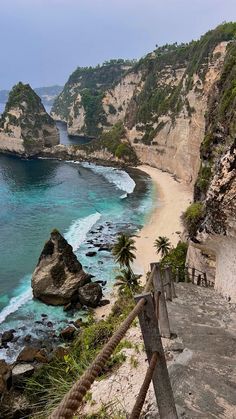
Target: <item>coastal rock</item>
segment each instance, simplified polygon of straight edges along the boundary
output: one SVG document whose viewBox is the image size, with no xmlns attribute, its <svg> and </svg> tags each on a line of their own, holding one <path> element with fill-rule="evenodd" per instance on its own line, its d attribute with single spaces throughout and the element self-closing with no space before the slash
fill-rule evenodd
<svg viewBox="0 0 236 419">
<path fill-rule="evenodd" d="M 11 385 L 11 369 L 9 365 L 4 361 L 6 360 L 0 360 L 0 395 L 2 395 L 5 391 L 10 389 Z"/>
<path fill-rule="evenodd" d="M 1 339 L 3 344 L 7 343 L 13 340 L 14 338 L 14 334 L 15 330 L 11 329 L 12 330 L 5 331 L 2 335 Z"/>
<path fill-rule="evenodd" d="M 86 256 L 91 257 L 92 257 L 96 256 L 97 252 L 95 251 L 90 251 L 86 253 Z"/>
<path fill-rule="evenodd" d="M 6 105 L 5 110 L 0 119 L 0 151 L 26 156 L 32 156 L 36 155 L 45 148 L 49 148 L 58 144 L 59 144 L 59 133 L 53 119 L 47 113 L 42 103 L 40 98 L 28 84 L 24 84 L 20 82 L 11 90 L 8 101 Z"/>
<path fill-rule="evenodd" d="M 27 346 L 23 348 L 23 349 L 20 353 L 17 358 L 17 362 L 25 362 L 23 363 L 33 362 L 35 361 L 41 363 L 46 363 L 48 362 L 48 358 L 45 350 L 32 347 L 33 346 Z"/>
<path fill-rule="evenodd" d="M 34 374 L 35 368 L 31 364 L 23 363 L 22 364 L 18 364 L 13 367 L 12 372 L 12 382 L 13 386 L 22 386 L 24 382 L 25 378 L 28 378 Z"/>
<path fill-rule="evenodd" d="M 102 297 L 102 289 L 99 283 L 90 283 L 85 285 L 79 289 L 79 296 L 80 302 L 84 305 L 91 307 L 97 307 Z"/>
<path fill-rule="evenodd" d="M 71 326 L 69 326 L 67 327 L 60 332 L 60 337 L 64 340 L 72 340 L 74 337 L 76 331 L 75 327 Z"/>
<path fill-rule="evenodd" d="M 75 302 L 79 300 L 78 289 L 90 281 L 91 276 L 85 273 L 80 263 L 73 252 L 72 247 L 57 230 L 53 230 L 49 241 L 47 241 L 41 254 L 36 268 L 32 277 L 32 285 L 34 297 L 39 299 L 48 304 L 55 305 L 65 305 L 71 302 Z"/>
</svg>

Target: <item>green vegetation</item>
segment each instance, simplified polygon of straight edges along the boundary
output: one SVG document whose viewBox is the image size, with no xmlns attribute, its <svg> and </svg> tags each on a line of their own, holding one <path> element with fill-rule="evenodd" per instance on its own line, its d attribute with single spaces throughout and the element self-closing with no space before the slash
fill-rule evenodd
<svg viewBox="0 0 236 419">
<path fill-rule="evenodd" d="M 124 233 L 121 233 L 118 237 L 116 242 L 113 247 L 112 252 L 116 262 L 117 263 L 122 267 L 124 266 L 129 269 L 130 269 L 130 264 L 134 261 L 136 257 L 134 253 L 136 250 L 135 245 L 134 247 L 135 242 L 131 237 Z"/>
<path fill-rule="evenodd" d="M 136 165 L 138 160 L 134 150 L 125 138 L 125 130 L 124 126 L 122 122 L 118 122 L 108 131 L 103 133 L 99 139 L 95 139 L 88 144 L 80 145 L 79 148 L 84 150 L 89 153 L 99 150 L 106 150 L 110 152 L 113 156 L 118 158 L 128 163 Z"/>
<path fill-rule="evenodd" d="M 49 415 L 73 384 L 81 376 L 84 371 L 91 363 L 97 354 L 130 311 L 134 306 L 134 302 L 130 291 L 127 287 L 118 298 L 112 309 L 111 313 L 106 320 L 102 320 L 96 323 L 91 317 L 88 322 L 83 324 L 82 328 L 78 336 L 72 344 L 68 353 L 62 357 L 55 358 L 48 364 L 41 367 L 27 382 L 25 393 L 35 411 L 35 418 L 39 419 L 43 419 Z M 123 348 L 130 347 L 130 342 L 123 340 L 117 347 L 102 374 L 100 378 L 102 378 L 111 371 L 112 368 L 116 367 L 126 359 L 122 351 Z"/>
<path fill-rule="evenodd" d="M 144 124 L 158 122 L 158 118 L 162 115 L 170 115 L 173 121 L 185 105 L 185 107 L 190 117 L 194 110 L 186 99 L 186 95 L 193 85 L 193 75 L 197 74 L 202 81 L 204 81 L 208 65 L 209 59 L 213 59 L 213 50 L 219 42 L 235 39 L 236 33 L 236 23 L 226 23 L 219 26 L 213 30 L 209 31 L 197 41 L 193 41 L 187 44 L 181 44 L 165 45 L 156 49 L 154 52 L 141 59 L 134 67 L 134 71 L 142 71 L 143 75 L 144 87 L 141 92 L 135 99 L 138 106 L 136 118 L 136 123 L 142 122 Z M 169 67 L 169 75 L 176 82 L 171 86 L 168 84 L 163 84 L 163 77 L 166 73 L 166 67 Z M 178 81 L 176 75 L 176 69 L 186 68 L 182 78 Z M 142 139 L 145 144 L 150 144 L 152 133 L 149 132 L 147 136 Z M 234 91 L 232 95 L 225 100 L 226 105 L 233 100 Z M 182 82 L 185 78 L 185 83 Z"/>
<path fill-rule="evenodd" d="M 112 87 L 114 83 L 118 81 L 132 65 L 136 62 L 132 60 L 113 59 L 95 67 L 79 67 L 72 73 L 59 96 L 56 99 L 52 108 L 52 111 L 70 124 L 70 120 L 69 116 L 70 110 L 72 106 L 77 117 L 79 113 L 79 106 L 76 100 L 79 94 L 81 95 L 81 105 L 84 106 L 86 112 L 85 121 L 84 134 L 97 137 L 101 133 L 101 129 L 99 127 L 99 123 L 106 124 L 102 103 L 104 92 Z M 115 108 L 111 106 L 110 110 L 113 115 L 115 112 Z"/>
<path fill-rule="evenodd" d="M 235 41 L 228 44 L 226 57 L 220 79 L 217 83 L 216 89 L 211 101 L 206 118 L 206 134 L 202 143 L 200 153 L 202 163 L 195 186 L 195 200 L 201 200 L 205 198 L 211 179 L 215 172 L 215 168 L 220 158 L 224 153 L 227 148 L 231 145 L 234 140 L 236 132 L 236 46 L 236 42 Z M 235 24 L 222 25 L 228 33 L 228 39 L 235 38 L 236 31 L 235 28 Z M 234 37 L 232 37 L 232 32 L 234 28 Z"/>
<path fill-rule="evenodd" d="M 171 248 L 171 244 L 169 239 L 167 237 L 163 236 L 159 236 L 158 239 L 155 240 L 154 245 L 154 246 L 157 250 L 157 254 L 161 253 L 162 258 L 163 257 L 166 256 L 169 252 Z"/>
<path fill-rule="evenodd" d="M 204 206 L 202 202 L 193 202 L 187 209 L 183 214 L 182 218 L 184 225 L 186 228 L 189 234 L 190 238 L 194 238 L 196 234 L 202 220 L 203 220 L 204 214 Z"/>
<path fill-rule="evenodd" d="M 125 268 L 121 270 L 121 272 L 116 277 L 116 281 L 115 286 L 118 286 L 119 288 L 119 292 L 121 293 L 126 290 L 127 286 L 132 292 L 136 292 L 134 291 L 137 290 L 139 285 L 138 280 L 140 277 L 140 275 L 135 275 L 131 269 L 129 268 Z"/>
<path fill-rule="evenodd" d="M 171 249 L 170 250 L 167 255 L 162 258 L 161 262 L 161 266 L 163 267 L 167 265 L 171 266 L 173 275 L 174 274 L 175 276 L 178 268 L 178 275 L 179 281 L 183 281 L 185 280 L 184 271 L 186 261 L 186 257 L 188 248 L 188 244 L 184 242 L 179 241 L 176 247 Z"/>
</svg>

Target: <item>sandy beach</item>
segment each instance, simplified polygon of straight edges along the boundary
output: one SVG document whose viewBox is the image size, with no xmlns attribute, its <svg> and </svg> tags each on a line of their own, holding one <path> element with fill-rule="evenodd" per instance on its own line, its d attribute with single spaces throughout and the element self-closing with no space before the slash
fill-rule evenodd
<svg viewBox="0 0 236 419">
<path fill-rule="evenodd" d="M 182 213 L 188 206 L 192 199 L 192 191 L 190 187 L 184 183 L 176 181 L 171 174 L 146 165 L 142 165 L 137 168 L 149 175 L 152 179 L 155 190 L 154 207 L 149 219 L 145 225 L 140 231 L 136 240 L 136 246 L 137 250 L 134 268 L 138 273 L 146 273 L 149 269 L 150 262 L 154 262 L 160 260 L 153 245 L 155 239 L 159 236 L 167 236 L 174 247 L 179 240 L 183 229 L 180 217 Z"/>
</svg>

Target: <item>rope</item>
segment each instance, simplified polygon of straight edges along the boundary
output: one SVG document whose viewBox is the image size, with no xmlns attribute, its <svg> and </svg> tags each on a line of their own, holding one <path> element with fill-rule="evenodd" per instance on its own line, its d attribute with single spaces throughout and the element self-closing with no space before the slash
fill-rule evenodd
<svg viewBox="0 0 236 419">
<path fill-rule="evenodd" d="M 144 403 L 149 386 L 152 379 L 153 373 L 155 369 L 158 359 L 158 353 L 154 352 L 151 358 L 143 383 L 141 387 L 134 406 L 130 416 L 130 419 L 138 419 L 140 416 L 141 411 Z"/>
<path fill-rule="evenodd" d="M 120 342 L 126 333 L 133 321 L 136 317 L 142 310 L 146 302 L 145 298 L 141 298 L 138 302 L 134 308 L 100 352 L 95 359 L 90 368 L 86 370 L 80 379 L 76 382 L 65 396 L 58 406 L 51 415 L 49 419 L 69 419 L 73 417 L 74 412 L 76 412 L 83 398 L 95 380 L 102 371 L 107 362 L 114 350 Z"/>
</svg>

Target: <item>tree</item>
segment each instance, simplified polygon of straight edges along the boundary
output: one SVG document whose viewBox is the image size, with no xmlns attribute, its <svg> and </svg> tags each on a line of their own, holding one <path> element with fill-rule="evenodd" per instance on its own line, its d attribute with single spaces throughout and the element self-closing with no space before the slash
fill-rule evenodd
<svg viewBox="0 0 236 419">
<path fill-rule="evenodd" d="M 136 288 L 137 290 L 138 284 L 138 279 L 139 279 L 141 275 L 137 275 L 133 273 L 133 272 L 130 268 L 126 268 L 121 270 L 120 274 L 116 276 L 116 281 L 115 286 L 118 286 L 120 291 L 124 291 L 127 286 L 131 291 L 135 291 Z"/>
<path fill-rule="evenodd" d="M 164 236 L 159 236 L 158 239 L 156 239 L 154 243 L 154 248 L 155 246 L 157 250 L 157 254 L 161 253 L 161 254 L 162 257 L 166 256 L 169 252 L 171 248 L 171 244 L 168 238 Z"/>
<path fill-rule="evenodd" d="M 130 263 L 132 263 L 136 257 L 134 253 L 132 252 L 136 251 L 136 247 L 134 245 L 135 241 L 128 235 L 123 233 L 121 233 L 118 237 L 117 241 L 113 247 L 112 252 L 113 256 L 115 257 L 115 261 L 122 267 L 127 267 L 130 271 Z"/>
</svg>

